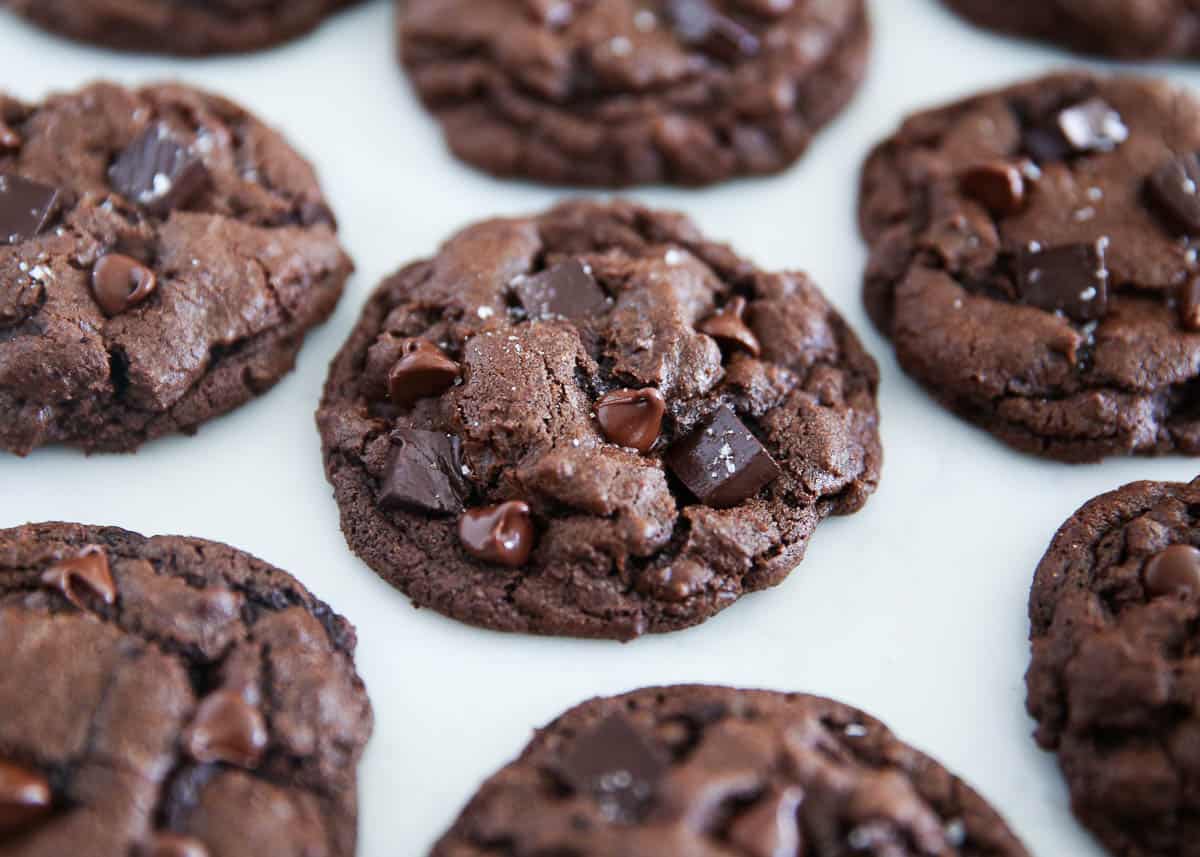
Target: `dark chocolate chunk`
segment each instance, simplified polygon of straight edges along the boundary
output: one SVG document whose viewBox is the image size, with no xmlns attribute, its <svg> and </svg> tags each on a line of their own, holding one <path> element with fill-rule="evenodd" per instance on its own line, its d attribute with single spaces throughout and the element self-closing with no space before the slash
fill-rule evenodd
<svg viewBox="0 0 1200 857">
<path fill-rule="evenodd" d="M 643 734 L 621 714 L 613 714 L 576 740 L 568 755 L 561 762 L 560 773 L 577 793 L 589 794 L 600 803 L 606 816 L 616 822 L 631 823 L 640 819 L 656 797 L 662 780 L 668 769 L 668 760 L 662 748 Z"/>
<path fill-rule="evenodd" d="M 1092 98 L 1059 111 L 1049 123 L 1028 127 L 1023 136 L 1023 145 L 1026 152 L 1039 164 L 1049 163 L 1062 160 L 1072 155 L 1111 151 L 1128 138 L 1129 132 L 1118 112 L 1102 99 Z"/>
<path fill-rule="evenodd" d="M 539 319 L 558 317 L 569 319 L 581 319 L 606 310 L 609 304 L 609 298 L 593 277 L 590 268 L 578 260 L 571 259 L 539 274 L 520 278 L 515 285 L 518 298 L 530 318 Z"/>
<path fill-rule="evenodd" d="M 760 857 L 776 857 L 801 854 L 802 840 L 797 813 L 805 798 L 805 790 L 797 786 L 789 786 L 770 794 L 757 802 L 754 806 L 736 819 L 730 830 L 730 841 L 746 853 Z"/>
<path fill-rule="evenodd" d="M 145 301 L 157 288 L 157 279 L 155 273 L 136 259 L 118 253 L 108 253 L 98 259 L 92 269 L 91 285 L 94 298 L 106 316 L 113 317 Z"/>
<path fill-rule="evenodd" d="M 206 846 L 196 838 L 169 833 L 159 833 L 138 848 L 137 857 L 209 857 L 209 852 Z"/>
<path fill-rule="evenodd" d="M 61 192 L 56 188 L 9 173 L 0 173 L 0 245 L 12 245 L 34 238 L 47 227 L 58 206 Z"/>
<path fill-rule="evenodd" d="M 743 319 L 748 305 L 746 299 L 740 296 L 734 296 L 720 310 L 700 323 L 697 329 L 701 332 L 713 337 L 723 346 L 729 348 L 741 348 L 757 358 L 761 353 L 761 346 L 756 336 Z"/>
<path fill-rule="evenodd" d="M 1178 544 L 1169 547 L 1154 556 L 1147 564 L 1145 570 L 1145 584 L 1148 591 L 1153 597 L 1170 596 L 1193 597 L 1200 596 L 1200 550 L 1190 545 Z"/>
<path fill-rule="evenodd" d="M 1148 179 L 1147 190 L 1156 210 L 1167 222 L 1170 227 L 1185 233 L 1200 235 L 1200 158 L 1194 153 L 1176 156 L 1158 168 Z"/>
<path fill-rule="evenodd" d="M 781 472 L 769 453 L 728 406 L 721 406 L 714 414 L 691 433 L 671 446 L 664 456 L 665 463 L 693 494 L 706 505 L 717 508 L 733 507 L 754 496 L 766 485 L 778 478 Z"/>
<path fill-rule="evenodd" d="M 73 605 L 82 610 L 88 610 L 88 598 L 95 598 L 110 606 L 116 601 L 117 590 L 111 573 L 107 556 L 103 548 L 89 545 L 75 556 L 57 562 L 41 575 L 42 584 L 58 589 Z"/>
<path fill-rule="evenodd" d="M 192 758 L 202 763 L 223 762 L 249 769 L 257 767 L 268 744 L 268 737 L 265 719 L 259 709 L 246 701 L 242 694 L 225 688 L 211 693 L 201 701 L 194 718 L 184 735 L 184 747 Z"/>
<path fill-rule="evenodd" d="M 451 387 L 460 376 L 462 368 L 433 343 L 420 339 L 407 339 L 402 342 L 402 356 L 389 373 L 389 391 L 391 399 L 398 405 L 407 406 L 423 398 L 438 396 Z"/>
<path fill-rule="evenodd" d="M 469 553 L 479 559 L 512 567 L 520 567 L 528 561 L 534 547 L 535 535 L 530 507 L 523 501 L 509 501 L 498 505 L 468 510 L 460 517 L 459 532 L 460 540 Z"/>
<path fill-rule="evenodd" d="M 959 182 L 962 192 L 982 205 L 992 214 L 998 216 L 1008 216 L 1021 212 L 1026 200 L 1026 178 L 1019 165 L 1003 161 L 995 161 L 975 166 L 963 173 Z"/>
<path fill-rule="evenodd" d="M 1066 245 L 1052 248 L 1022 247 L 1017 254 L 1018 287 L 1021 299 L 1026 303 L 1053 312 L 1061 312 L 1076 321 L 1083 323 L 1103 318 L 1107 311 L 1109 277 L 1105 261 L 1106 238 L 1092 243 Z"/>
<path fill-rule="evenodd" d="M 120 154 L 109 169 L 109 183 L 121 195 L 159 215 L 165 215 L 172 210 L 186 205 L 210 183 L 210 174 L 201 159 L 174 139 L 169 128 L 164 123 L 150 126 Z"/>
<path fill-rule="evenodd" d="M 624 389 L 608 393 L 597 402 L 595 409 L 597 419 L 606 438 L 612 442 L 645 453 L 653 447 L 659 435 L 666 409 L 666 403 L 660 392 L 654 388 L 645 388 L 640 390 Z"/>
<path fill-rule="evenodd" d="M 52 794 L 48 781 L 41 774 L 16 764 L 0 760 L 0 843 L 9 835 L 21 832 L 48 814 L 51 808 Z"/>
<path fill-rule="evenodd" d="M 1200 333 L 1200 275 L 1191 275 L 1180 287 L 1177 301 L 1181 326 L 1186 330 Z"/>
<path fill-rule="evenodd" d="M 684 43 L 698 48 L 726 62 L 732 63 L 741 58 L 755 56 L 762 47 L 759 38 L 739 22 L 718 10 L 709 0 L 668 0 L 666 7 L 667 15 L 675 32 Z"/>
<path fill-rule="evenodd" d="M 463 511 L 465 498 L 468 490 L 464 477 L 460 441 L 455 437 L 439 432 L 402 428 L 392 432 L 393 449 L 379 498 L 384 507 L 439 514 L 457 514 Z"/>
</svg>

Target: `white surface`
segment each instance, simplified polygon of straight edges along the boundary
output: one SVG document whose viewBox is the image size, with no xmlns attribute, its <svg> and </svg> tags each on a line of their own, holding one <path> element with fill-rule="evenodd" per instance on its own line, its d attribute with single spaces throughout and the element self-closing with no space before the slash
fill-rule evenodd
<svg viewBox="0 0 1200 857">
<path fill-rule="evenodd" d="M 131 83 L 173 78 L 213 88 L 243 103 L 280 128 L 316 163 L 358 270 L 334 319 L 310 338 L 297 371 L 269 395 L 188 437 L 156 442 L 134 457 L 84 457 L 71 451 L 42 451 L 25 460 L 0 457 L 0 525 L 54 519 L 121 525 L 147 534 L 180 533 L 230 542 L 289 570 L 358 625 L 358 663 L 374 702 L 378 726 L 362 767 L 361 855 L 376 857 L 423 854 L 485 777 L 519 750 L 531 729 L 585 698 L 653 684 L 698 681 L 822 693 L 864 707 L 977 786 L 1007 817 L 1035 854 L 1100 855 L 1068 813 L 1066 795 L 1052 757 L 1037 751 L 1023 707 L 1027 648 L 1026 595 L 1033 570 L 1056 527 L 1087 498 L 1135 479 L 1189 479 L 1197 469 L 1189 459 L 1111 461 L 1099 466 L 1067 467 L 1017 455 L 940 409 L 898 370 L 890 349 L 868 324 L 859 302 L 859 281 L 865 258 L 853 221 L 857 170 L 865 151 L 909 110 L 1073 61 L 1065 54 L 978 34 L 927 0 L 875 0 L 876 50 L 868 83 L 845 117 L 825 133 L 800 165 L 783 176 L 696 192 L 655 190 L 636 194 L 646 202 L 685 209 L 707 230 L 765 266 L 807 268 L 855 326 L 883 368 L 882 408 L 886 461 L 881 489 L 862 513 L 821 527 L 801 568 L 776 590 L 746 598 L 701 628 L 629 644 L 524 638 L 478 631 L 412 607 L 349 552 L 341 537 L 312 419 L 327 364 L 350 329 L 370 288 L 403 262 L 430 253 L 453 229 L 486 215 L 540 209 L 562 194 L 550 189 L 493 181 L 453 162 L 394 64 L 390 3 L 376 2 L 340 17 L 310 39 L 261 56 L 198 62 L 124 57 L 61 42 L 0 15 L 0 85 L 29 100 L 103 76 Z M 1200 69 L 1166 66 L 1165 74 L 1200 85 Z"/>
</svg>

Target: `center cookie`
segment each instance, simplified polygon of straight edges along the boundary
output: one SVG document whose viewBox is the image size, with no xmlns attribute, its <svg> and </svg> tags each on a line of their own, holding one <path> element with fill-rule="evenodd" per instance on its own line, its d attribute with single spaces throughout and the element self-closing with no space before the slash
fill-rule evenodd
<svg viewBox="0 0 1200 857">
<path fill-rule="evenodd" d="M 698 624 L 748 592 L 778 584 L 798 564 L 811 533 L 825 515 L 857 511 L 878 483 L 880 456 L 876 406 L 877 368 L 851 331 L 804 274 L 763 272 L 725 247 L 705 239 L 685 217 L 624 203 L 574 202 L 533 217 L 486 221 L 453 236 L 434 258 L 412 264 L 381 284 L 333 366 L 318 416 L 326 462 L 351 548 L 417 603 L 470 623 L 502 630 L 624 639 Z"/>
</svg>

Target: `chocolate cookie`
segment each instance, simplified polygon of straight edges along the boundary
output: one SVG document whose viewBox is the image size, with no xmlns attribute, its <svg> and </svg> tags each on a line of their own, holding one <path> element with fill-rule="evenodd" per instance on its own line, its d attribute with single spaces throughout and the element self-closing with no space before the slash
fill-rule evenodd
<svg viewBox="0 0 1200 857">
<path fill-rule="evenodd" d="M 1200 848 L 1200 652 L 1200 482 L 1189 483 L 1135 483 L 1090 501 L 1059 530 L 1038 568 L 1030 602 L 1033 659 L 1028 675 L 1028 709 L 1038 722 L 1037 738 L 1042 747 L 1056 752 L 1069 785 L 1076 814 L 1113 853 L 1125 857 L 1195 857 Z"/>
<path fill-rule="evenodd" d="M 0 767 L 0 852 L 11 857 L 74 855 L 113 857 L 353 857 L 356 843 L 356 766 L 372 727 L 371 708 L 354 666 L 355 629 L 285 573 L 223 544 L 178 537 L 146 538 L 123 530 L 52 522 L 0 531 Z"/>
<path fill-rule="evenodd" d="M 863 171 L 860 224 L 872 250 L 864 287 L 867 307 L 879 327 L 893 338 L 901 366 L 950 408 L 1023 451 L 1069 461 L 1088 461 L 1119 454 L 1200 453 L 1200 200 L 1200 104 L 1184 91 L 1164 82 L 1135 78 L 1108 79 L 1075 72 L 1046 77 L 912 116 L 871 154 Z"/>
<path fill-rule="evenodd" d="M 976 792 L 933 760 L 899 741 L 883 724 L 859 710 L 814 696 L 696 686 L 645 689 L 614 698 L 592 700 L 570 711 L 539 732 L 518 759 L 487 781 L 431 853 L 431 857 L 480 857 L 485 854 L 570 854 L 576 857 L 796 857 L 839 857 L 850 853 L 902 857 L 1029 857 L 1003 820 Z"/>
<path fill-rule="evenodd" d="M 55 95 L 40 105 L 28 105 L 0 94 L 0 447 L 21 454 L 47 443 L 65 443 L 93 451 L 126 451 L 163 434 L 190 430 L 269 389 L 291 369 L 307 331 L 330 315 L 353 266 L 337 242 L 335 222 L 309 165 L 276 133 L 227 100 L 181 86 L 164 85 L 132 90 L 99 83 L 74 94 Z"/>
<path fill-rule="evenodd" d="M 856 91 L 866 69 L 870 33 L 864 0 L 408 0 L 399 4 L 398 22 L 403 63 L 423 100 L 441 122 L 450 148 L 458 157 L 490 173 L 554 183 L 613 186 L 659 183 L 702 185 L 742 175 L 771 173 L 789 166 L 804 152 L 816 132 L 842 110 Z"/>
<path fill-rule="evenodd" d="M 943 0 L 947 5 L 979 26 L 1002 32 L 1060 44 L 1078 52 L 1111 56 L 1122 59 L 1189 57 L 1200 55 L 1200 8 L 1194 0 L 1002 0 Z"/>
<path fill-rule="evenodd" d="M 541 215 L 483 222 L 451 238 L 433 259 L 415 262 L 383 282 L 333 365 L 318 416 L 328 477 L 334 486 L 344 532 L 354 552 L 416 602 L 468 623 L 501 630 L 625 639 L 700 623 L 748 592 L 776 585 L 799 563 L 810 535 L 825 515 L 857 511 L 877 485 L 881 458 L 876 407 L 877 368 L 842 319 L 803 273 L 766 273 L 702 236 L 687 218 L 626 203 L 571 202 Z"/>
<path fill-rule="evenodd" d="M 24 16 L 46 29 L 77 40 L 122 50 L 191 55 L 202 55 L 252 51 L 280 43 L 309 32 L 327 17 L 360 0 L 177 0 L 0 0 L 0 4 Z"/>
</svg>

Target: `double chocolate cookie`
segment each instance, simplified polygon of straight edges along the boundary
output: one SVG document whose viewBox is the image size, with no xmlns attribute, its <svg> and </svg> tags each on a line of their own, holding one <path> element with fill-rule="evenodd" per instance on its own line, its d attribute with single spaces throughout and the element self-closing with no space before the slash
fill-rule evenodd
<svg viewBox="0 0 1200 857">
<path fill-rule="evenodd" d="M 1074 462 L 1121 454 L 1200 453 L 1200 104 L 1188 93 L 1165 82 L 1136 78 L 1110 79 L 1074 73 L 1049 76 L 915 115 L 873 151 L 864 168 L 860 213 L 862 231 L 872 248 L 864 289 L 867 307 L 879 327 L 893 339 L 900 364 L 946 405 L 1021 450 Z"/>
<path fill-rule="evenodd" d="M 814 696 L 696 686 L 645 689 L 620 697 L 593 700 L 573 709 L 541 731 L 517 759 L 487 781 L 431 853 L 431 857 L 481 857 L 486 854 L 569 854 L 578 857 L 839 857 L 851 854 L 911 857 L 1028 857 L 1028 853 L 996 812 L 976 792 L 936 762 L 898 740 L 883 724 L 859 710 Z"/>
<path fill-rule="evenodd" d="M 456 234 L 434 258 L 411 264 L 381 284 L 333 366 L 318 415 L 328 477 L 334 486 L 344 531 L 353 550 L 418 604 L 477 625 L 501 630 L 625 639 L 700 623 L 748 592 L 779 584 L 801 559 L 809 537 L 825 515 L 857 511 L 877 485 L 881 457 L 876 406 L 877 369 L 852 332 L 804 274 L 767 273 L 703 237 L 686 217 L 625 203 L 572 202 L 537 216 L 486 221 Z"/>
<path fill-rule="evenodd" d="M 866 68 L 870 35 L 865 0 L 424 0 L 398 3 L 402 60 L 421 98 L 438 119 L 456 156 L 495 175 L 524 177 L 551 183 L 618 186 L 652 183 L 707 184 L 742 175 L 770 173 L 786 168 L 802 154 L 817 131 L 839 113 L 855 92 Z"/>
<path fill-rule="evenodd" d="M 77 40 L 122 50 L 197 55 L 252 51 L 286 41 L 312 30 L 325 18 L 360 0 L 168 0 L 0 0 L 0 5 L 26 17 L 46 29 Z"/>
<path fill-rule="evenodd" d="M 267 390 L 291 369 L 307 331 L 330 315 L 353 266 L 337 242 L 335 222 L 309 165 L 277 134 L 228 100 L 181 86 L 163 85 L 131 90 L 100 83 L 32 106 L 0 95 L 0 447 L 22 455 L 43 444 L 64 443 L 90 450 L 131 450 L 153 437 L 194 428 Z"/>
<path fill-rule="evenodd" d="M 1200 56 L 1200 6 L 1193 0 L 1002 0 L 943 0 L 947 5 L 979 26 L 994 30 L 1063 45 L 1075 51 L 1124 59 L 1143 59 Z"/>
<path fill-rule="evenodd" d="M 1200 480 L 1189 483 L 1135 483 L 1089 502 L 1060 529 L 1038 568 L 1030 602 L 1033 659 L 1028 675 L 1028 709 L 1038 722 L 1037 740 L 1043 747 L 1056 752 L 1069 785 L 1075 814 L 1119 857 L 1194 857 L 1200 853 L 1200 610 Z"/>
<path fill-rule="evenodd" d="M 354 857 L 356 838 L 356 766 L 372 727 L 371 708 L 354 666 L 355 630 L 284 572 L 222 544 L 177 537 L 146 538 L 123 530 L 68 524 L 41 524 L 0 531 L 0 822 L 0 852 L 9 857 L 86 854 L 95 857 Z"/>
</svg>

